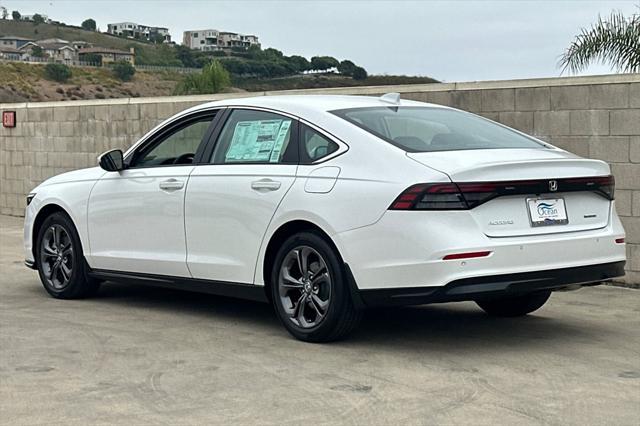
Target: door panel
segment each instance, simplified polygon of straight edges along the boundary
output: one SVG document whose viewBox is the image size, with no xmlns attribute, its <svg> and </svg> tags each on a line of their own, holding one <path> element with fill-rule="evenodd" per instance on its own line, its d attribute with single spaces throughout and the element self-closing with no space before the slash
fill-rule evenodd
<svg viewBox="0 0 640 426">
<path fill-rule="evenodd" d="M 216 123 L 217 110 L 205 110 L 181 117 L 163 127 L 127 156 L 128 169 L 118 172 L 106 173 L 95 186 L 90 197 L 88 209 L 88 223 L 91 254 L 90 264 L 93 268 L 184 277 L 190 276 L 186 263 L 186 248 L 184 224 L 184 199 L 189 176 L 194 168 L 193 162 L 199 160 L 206 142 L 210 138 Z"/>
<path fill-rule="evenodd" d="M 295 180 L 298 160 L 297 119 L 268 111 L 240 108 L 229 111 L 213 147 L 207 150 L 209 158 L 202 159 L 208 164 L 198 165 L 190 177 L 185 202 L 185 228 L 187 243 L 187 264 L 194 278 L 252 284 L 259 250 L 266 230 L 278 206 Z"/>
<path fill-rule="evenodd" d="M 185 224 L 187 240 L 187 264 L 194 278 L 245 283 L 252 283 L 259 249 L 266 230 L 279 204 L 295 179 L 297 165 L 282 164 L 228 165 L 199 165 L 190 176 L 185 205 Z"/>
<path fill-rule="evenodd" d="M 96 184 L 90 196 L 88 221 L 91 256 L 90 263 L 93 268 L 121 271 L 158 274 L 186 277 L 190 276 L 186 263 L 186 248 L 184 232 L 184 204 L 185 188 L 193 166 L 170 166 L 164 167 L 133 169 L 108 173 Z"/>
</svg>

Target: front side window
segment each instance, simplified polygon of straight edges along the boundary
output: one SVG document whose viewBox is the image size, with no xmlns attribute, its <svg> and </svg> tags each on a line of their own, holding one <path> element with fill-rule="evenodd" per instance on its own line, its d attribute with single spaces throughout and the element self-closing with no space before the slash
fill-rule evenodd
<svg viewBox="0 0 640 426">
<path fill-rule="evenodd" d="M 306 125 L 301 124 L 301 138 L 302 144 L 301 163 L 307 163 L 309 164 L 321 159 L 337 151 L 339 147 L 336 143 L 332 141 L 317 131 Z"/>
<path fill-rule="evenodd" d="M 423 152 L 461 150 L 484 149 L 545 148 L 545 146 L 533 139 L 492 122 L 465 112 L 440 108 L 424 107 L 366 107 L 332 111 L 336 115 L 401 148 L 409 152 Z"/>
<path fill-rule="evenodd" d="M 190 119 L 184 123 L 168 130 L 166 134 L 161 135 L 154 141 L 150 144 L 142 148 L 142 150 L 135 155 L 129 167 L 142 167 L 159 166 L 192 164 L 197 150 L 203 139 L 213 119 L 212 115 L 199 117 Z"/>
<path fill-rule="evenodd" d="M 280 163 L 297 163 L 297 154 L 292 136 L 294 132 L 295 123 L 292 118 L 269 112 L 263 111 L 238 109 L 232 112 L 226 122 L 220 134 L 210 162 L 215 164 Z"/>
</svg>

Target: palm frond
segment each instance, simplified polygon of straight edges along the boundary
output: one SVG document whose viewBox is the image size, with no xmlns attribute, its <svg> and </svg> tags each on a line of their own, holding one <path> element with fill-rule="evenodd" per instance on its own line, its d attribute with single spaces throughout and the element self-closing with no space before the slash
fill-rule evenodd
<svg viewBox="0 0 640 426">
<path fill-rule="evenodd" d="M 640 14 L 633 14 L 630 18 L 626 18 L 621 12 L 613 12 L 608 19 L 603 19 L 599 15 L 597 23 L 589 29 L 582 29 L 580 34 L 574 40 L 561 57 L 558 64 L 564 72 L 568 70 L 573 74 L 583 70 L 592 62 L 598 62 L 611 65 L 613 69 L 622 72 L 640 72 Z"/>
</svg>

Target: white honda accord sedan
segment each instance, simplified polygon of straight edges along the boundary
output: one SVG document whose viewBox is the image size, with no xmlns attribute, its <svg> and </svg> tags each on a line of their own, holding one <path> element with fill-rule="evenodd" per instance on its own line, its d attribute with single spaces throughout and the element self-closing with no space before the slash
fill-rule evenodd
<svg viewBox="0 0 640 426">
<path fill-rule="evenodd" d="M 585 159 L 482 117 L 451 108 L 400 99 L 398 93 L 379 97 L 329 96 L 283 96 L 248 98 L 207 103 L 176 114 L 146 134 L 126 152 L 114 150 L 101 155 L 98 167 L 70 172 L 49 179 L 28 194 L 24 235 L 26 264 L 37 270 L 47 293 L 62 299 L 90 296 L 103 281 L 122 281 L 170 287 L 271 302 L 284 326 L 296 338 L 315 342 L 335 340 L 355 329 L 365 307 L 473 300 L 491 316 L 520 316 L 541 308 L 553 291 L 573 289 L 623 275 L 625 259 L 624 230 L 614 208 L 614 180 L 605 161 Z"/>
</svg>

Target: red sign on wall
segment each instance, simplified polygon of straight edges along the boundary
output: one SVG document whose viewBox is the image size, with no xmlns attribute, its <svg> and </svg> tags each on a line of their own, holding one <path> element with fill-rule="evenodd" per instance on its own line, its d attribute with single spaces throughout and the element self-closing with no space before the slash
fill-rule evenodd
<svg viewBox="0 0 640 426">
<path fill-rule="evenodd" d="M 14 111 L 3 111 L 2 114 L 2 119 L 3 127 L 8 128 L 12 128 L 16 127 L 16 112 Z"/>
</svg>

